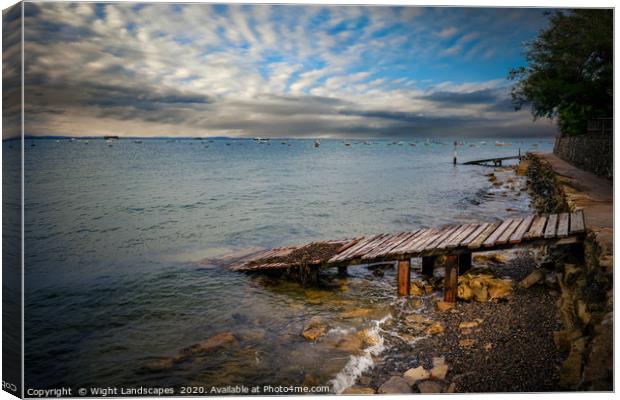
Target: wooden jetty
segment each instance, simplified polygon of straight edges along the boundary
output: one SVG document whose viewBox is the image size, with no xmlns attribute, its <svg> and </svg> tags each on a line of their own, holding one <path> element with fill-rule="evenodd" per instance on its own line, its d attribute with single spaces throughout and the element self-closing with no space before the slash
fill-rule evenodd
<svg viewBox="0 0 620 400">
<path fill-rule="evenodd" d="M 320 268 L 339 268 L 339 272 L 346 272 L 346 266 L 382 262 L 398 262 L 398 295 L 408 295 L 410 291 L 410 259 L 416 257 L 422 257 L 422 273 L 428 276 L 432 276 L 437 256 L 445 256 L 444 301 L 456 302 L 458 275 L 467 271 L 472 265 L 472 253 L 508 249 L 516 247 L 536 246 L 581 243 L 585 234 L 584 213 L 580 210 L 570 213 L 539 215 L 532 215 L 520 218 L 512 218 L 496 222 L 449 225 L 441 227 L 420 229 L 408 232 L 386 233 L 350 239 L 314 242 L 299 246 L 285 247 L 259 251 L 239 257 L 229 262 L 227 267 L 236 271 L 252 271 L 286 269 L 298 267 L 309 267 L 316 275 L 317 279 Z M 292 262 L 279 261 L 295 251 L 299 252 L 317 245 L 333 245 L 335 249 L 329 256 L 316 259 Z"/>
<path fill-rule="evenodd" d="M 478 160 L 464 162 L 463 165 L 474 165 L 495 166 L 502 166 L 502 162 L 508 160 L 521 160 L 521 154 L 516 156 L 498 157 L 494 158 Z"/>
</svg>

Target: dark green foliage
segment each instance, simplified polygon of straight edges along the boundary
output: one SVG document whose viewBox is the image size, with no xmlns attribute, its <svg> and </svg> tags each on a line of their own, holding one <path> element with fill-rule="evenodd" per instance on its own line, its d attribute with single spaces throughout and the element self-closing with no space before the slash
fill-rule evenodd
<svg viewBox="0 0 620 400">
<path fill-rule="evenodd" d="M 517 81 L 512 91 L 512 101 L 517 110 L 528 104 L 535 118 L 545 117 L 550 118 L 557 117 L 560 129 L 563 135 L 585 134 L 587 122 L 590 118 L 613 117 L 613 10 L 595 9 L 578 9 L 566 12 L 558 11 L 549 14 L 549 27 L 541 31 L 536 39 L 526 45 L 526 58 L 528 65 L 512 69 L 509 74 L 509 79 Z"/>
</svg>

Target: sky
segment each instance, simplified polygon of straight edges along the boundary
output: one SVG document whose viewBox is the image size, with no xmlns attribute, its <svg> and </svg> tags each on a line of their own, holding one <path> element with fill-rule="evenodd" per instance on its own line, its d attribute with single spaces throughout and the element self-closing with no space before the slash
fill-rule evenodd
<svg viewBox="0 0 620 400">
<path fill-rule="evenodd" d="M 534 121 L 528 109 L 516 112 L 510 101 L 509 69 L 525 64 L 522 44 L 533 39 L 548 22 L 543 9 L 379 7 L 350 6 L 97 3 L 25 3 L 25 131 L 27 135 L 212 136 L 399 138 L 454 136 L 471 137 L 527 137 L 555 135 L 556 130 L 551 120 Z M 4 58 L 3 69 L 9 78 L 20 76 Z"/>
</svg>

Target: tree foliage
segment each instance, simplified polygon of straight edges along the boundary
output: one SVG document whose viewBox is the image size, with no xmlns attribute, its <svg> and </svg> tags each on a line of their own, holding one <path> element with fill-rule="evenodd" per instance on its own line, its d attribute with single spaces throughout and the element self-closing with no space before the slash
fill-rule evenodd
<svg viewBox="0 0 620 400">
<path fill-rule="evenodd" d="M 526 105 L 530 106 L 535 119 L 542 117 L 552 118 L 556 117 L 563 135 L 585 134 L 589 118 L 613 117 L 613 10 L 595 9 L 576 9 L 567 12 L 557 11 L 549 14 L 549 26 L 540 32 L 537 38 L 525 45 L 527 65 L 513 69 L 509 72 L 509 79 L 517 81 L 512 90 L 512 102 L 517 110 Z"/>
</svg>

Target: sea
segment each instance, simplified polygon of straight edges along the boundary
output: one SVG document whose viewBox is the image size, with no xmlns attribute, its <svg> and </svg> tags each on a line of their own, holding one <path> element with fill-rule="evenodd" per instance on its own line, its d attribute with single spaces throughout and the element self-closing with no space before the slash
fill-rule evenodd
<svg viewBox="0 0 620 400">
<path fill-rule="evenodd" d="M 307 286 L 278 276 L 232 272 L 209 261 L 243 251 L 387 232 L 408 231 L 441 224 L 489 221 L 530 212 L 527 192 L 493 185 L 486 175 L 494 168 L 453 163 L 455 139 L 363 140 L 322 139 L 318 148 L 311 139 L 119 139 L 62 139 L 26 139 L 24 146 L 25 243 L 25 388 L 171 387 L 179 394 L 209 394 L 212 389 L 236 385 L 287 385 L 324 386 L 339 394 L 371 370 L 395 342 L 406 340 L 414 353 L 416 340 L 402 337 L 396 317 L 409 312 L 410 303 L 396 296 L 395 271 L 388 267 L 382 275 L 363 265 L 349 267 L 347 278 L 328 270 L 322 271 L 320 286 Z M 458 139 L 457 154 L 458 162 L 552 150 L 552 139 Z M 313 317 L 320 319 L 328 326 L 323 337 L 310 342 L 300 334 Z M 3 141 L 5 158 L 19 142 Z M 208 351 L 195 351 L 207 342 Z M 366 337 L 365 345 L 353 338 Z"/>
</svg>

